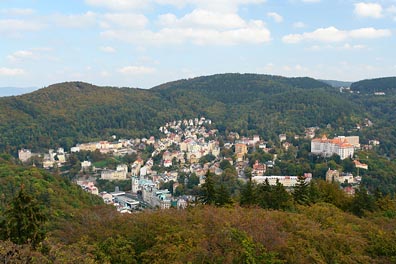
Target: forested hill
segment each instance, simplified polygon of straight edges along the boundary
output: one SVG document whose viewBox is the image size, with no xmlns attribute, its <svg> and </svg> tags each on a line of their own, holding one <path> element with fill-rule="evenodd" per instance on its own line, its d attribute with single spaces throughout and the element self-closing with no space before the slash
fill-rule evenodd
<svg viewBox="0 0 396 264">
<path fill-rule="evenodd" d="M 80 82 L 71 82 L 55 84 L 26 95 L 0 98 L 0 152 L 5 151 L 15 154 L 18 148 L 30 148 L 34 151 L 43 148 L 53 148 L 61 145 L 67 149 L 77 143 L 106 139 L 113 135 L 126 138 L 158 135 L 158 127 L 171 120 L 204 116 L 213 120 L 220 132 L 237 131 L 245 135 L 258 134 L 268 140 L 276 140 L 278 133 L 303 133 L 305 128 L 313 126 L 325 127 L 329 124 L 335 129 L 334 133 L 346 134 L 365 118 L 369 118 L 376 124 L 381 124 L 380 128 L 388 139 L 383 142 L 396 142 L 392 137 L 394 129 L 388 121 L 393 115 L 379 115 L 378 112 L 391 111 L 394 106 L 392 97 L 383 98 L 385 104 L 354 94 L 339 93 L 338 89 L 311 78 L 288 78 L 277 76 L 250 74 L 218 74 L 167 83 L 147 90 L 131 88 L 102 87 Z M 377 130 L 373 128 L 370 133 L 370 137 L 374 137 Z M 363 141 L 366 134 L 361 134 Z"/>
<path fill-rule="evenodd" d="M 351 90 L 357 92 L 359 92 L 363 94 L 373 94 L 379 92 L 383 92 L 387 94 L 391 94 L 395 95 L 396 93 L 396 77 L 384 77 L 386 78 L 381 78 L 365 80 L 353 83 L 351 86 Z"/>
<path fill-rule="evenodd" d="M 168 83 L 152 88 L 152 90 L 161 92 L 163 96 L 175 95 L 175 93 L 190 91 L 197 92 L 206 98 L 209 94 L 210 97 L 222 102 L 229 103 L 240 103 L 244 101 L 249 101 L 255 98 L 260 98 L 263 96 L 270 96 L 287 92 L 290 92 L 297 89 L 309 89 L 322 88 L 333 89 L 328 85 L 308 77 L 298 78 L 287 78 L 279 76 L 275 76 L 252 74 L 218 74 L 216 75 L 199 77 L 185 80 L 181 80 Z"/>
</svg>

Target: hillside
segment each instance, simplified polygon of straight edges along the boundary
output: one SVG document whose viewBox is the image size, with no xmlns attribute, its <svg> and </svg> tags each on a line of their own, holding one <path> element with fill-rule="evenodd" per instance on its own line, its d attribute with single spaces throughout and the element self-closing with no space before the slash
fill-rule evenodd
<svg viewBox="0 0 396 264">
<path fill-rule="evenodd" d="M 105 210 L 85 211 L 75 215 L 72 221 L 65 221 L 59 230 L 51 234 L 45 242 L 44 250 L 33 251 L 27 245 L 17 246 L 5 241 L 0 241 L 0 259 L 8 257 L 1 252 L 10 252 L 14 259 L 25 260 L 25 263 L 186 263 L 337 263 L 392 263 L 396 254 L 393 243 L 396 238 L 393 231 L 396 226 L 395 219 L 382 216 L 375 216 L 368 218 L 359 218 L 344 212 L 329 204 L 322 203 L 307 207 L 301 207 L 295 212 L 272 211 L 255 208 L 227 208 L 199 207 L 184 211 L 174 210 L 150 212 L 132 215 L 114 215 Z"/>
<path fill-rule="evenodd" d="M 356 105 L 349 103 L 347 98 L 343 98 L 329 86 L 310 78 L 287 78 L 274 76 L 247 74 L 223 74 L 173 82 L 148 90 L 106 87 L 100 87 L 84 83 L 76 82 L 56 84 L 26 95 L 0 98 L 0 132 L 2 136 L 0 150 L 15 153 L 17 148 L 25 147 L 35 149 L 62 146 L 68 148 L 77 143 L 82 141 L 105 139 L 114 134 L 121 137 L 147 136 L 157 131 L 159 125 L 169 120 L 205 115 L 216 123 L 221 131 L 234 130 L 249 134 L 258 133 L 269 139 L 280 133 L 286 131 L 303 133 L 304 127 L 317 125 L 322 126 L 329 124 L 336 125 L 340 122 L 346 128 L 354 126 L 354 117 L 363 118 L 364 114 Z"/>
<path fill-rule="evenodd" d="M 359 92 L 363 94 L 372 94 L 380 92 L 385 92 L 383 93 L 395 95 L 396 93 L 396 77 L 386 77 L 384 78 L 380 78 L 367 80 L 363 80 L 358 82 L 353 83 L 350 87 L 352 91 Z"/>
<path fill-rule="evenodd" d="M 44 170 L 33 167 L 26 167 L 16 164 L 10 156 L 2 154 L 0 158 L 0 223 L 3 217 L 6 205 L 15 197 L 23 185 L 28 193 L 37 199 L 44 213 L 49 216 L 48 229 L 53 229 L 58 221 L 70 218 L 75 213 L 79 210 L 84 209 L 91 208 L 96 205 L 103 205 L 103 201 L 98 197 L 91 195 L 84 191 L 78 186 L 72 183 L 68 180 L 60 176 L 54 175 Z"/>
<path fill-rule="evenodd" d="M 396 137 L 394 124 L 395 96 L 378 97 L 340 93 L 331 86 L 310 78 L 288 78 L 277 76 L 250 74 L 220 74 L 166 83 L 148 90 L 129 88 L 101 87 L 81 82 L 72 82 L 56 84 L 29 94 L 0 98 L 0 150 L 15 154 L 19 148 L 29 148 L 35 151 L 61 146 L 68 149 L 77 143 L 110 138 L 114 134 L 120 137 L 145 137 L 158 134 L 158 127 L 167 121 L 202 116 L 212 119 L 221 133 L 228 131 L 237 131 L 244 135 L 260 134 L 266 140 L 276 140 L 279 133 L 302 134 L 305 128 L 313 126 L 325 127 L 329 125 L 333 128 L 329 133 L 347 135 L 366 118 L 370 119 L 375 125 L 360 132 L 362 142 L 367 143 L 369 139 L 379 139 L 386 144 L 380 146 L 382 154 L 395 156 Z"/>
<path fill-rule="evenodd" d="M 350 86 L 353 82 L 340 81 L 334 80 L 318 80 L 332 86 L 333 87 L 337 88 L 342 87 L 350 87 Z"/>
</svg>

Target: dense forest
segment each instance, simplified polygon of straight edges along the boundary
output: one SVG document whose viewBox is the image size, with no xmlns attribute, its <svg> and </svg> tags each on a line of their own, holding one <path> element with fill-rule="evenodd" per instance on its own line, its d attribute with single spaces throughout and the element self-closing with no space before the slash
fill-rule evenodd
<svg viewBox="0 0 396 264">
<path fill-rule="evenodd" d="M 395 95 L 396 93 L 396 77 L 386 77 L 384 78 L 380 78 L 364 80 L 358 82 L 352 83 L 350 87 L 352 91 L 357 92 L 359 92 L 363 94 L 372 94 L 378 92 L 383 92 L 387 94 L 390 94 Z"/>
<path fill-rule="evenodd" d="M 370 196 L 361 188 L 354 197 L 349 197 L 334 184 L 319 181 L 306 185 L 301 182 L 293 193 L 286 192 L 282 186 L 255 185 L 248 182 L 243 187 L 240 199 L 232 199 L 222 204 L 210 198 L 210 179 L 202 188 L 200 202 L 184 210 L 150 211 L 129 215 L 118 214 L 113 207 L 104 205 L 96 198 L 66 180 L 39 169 L 17 165 L 9 155 L 2 155 L 0 159 L 2 188 L 3 195 L 0 206 L 0 262 L 5 263 L 195 263 L 393 263 L 396 259 L 395 235 L 396 221 L 396 205 L 394 200 L 380 194 Z"/>
<path fill-rule="evenodd" d="M 0 98 L 0 151 L 15 154 L 18 148 L 29 148 L 34 151 L 61 146 L 67 149 L 77 143 L 110 138 L 114 134 L 120 137 L 140 137 L 159 134 L 158 127 L 166 121 L 204 116 L 213 120 L 220 132 L 235 131 L 243 135 L 258 134 L 266 140 L 276 140 L 279 133 L 302 134 L 305 128 L 314 126 L 333 128 L 326 133 L 342 135 L 356 134 L 360 136 L 362 143 L 366 144 L 371 139 L 381 140 L 381 153 L 393 158 L 396 154 L 396 133 L 394 125 L 396 96 L 369 96 L 361 94 L 342 93 L 325 83 L 309 78 L 287 78 L 276 76 L 249 74 L 220 74 L 167 83 L 147 90 L 130 88 L 100 87 L 86 83 L 74 82 L 56 84 L 25 95 Z M 354 130 L 358 124 L 362 124 L 367 117 L 374 125 L 361 131 Z"/>
</svg>

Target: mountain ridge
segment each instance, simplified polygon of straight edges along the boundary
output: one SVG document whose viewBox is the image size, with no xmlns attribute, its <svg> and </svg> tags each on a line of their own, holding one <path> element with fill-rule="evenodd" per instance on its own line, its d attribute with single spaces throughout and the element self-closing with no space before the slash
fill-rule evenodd
<svg viewBox="0 0 396 264">
<path fill-rule="evenodd" d="M 367 117 L 376 123 L 386 124 L 392 115 L 388 116 L 386 120 L 376 112 L 392 108 L 392 104 L 381 108 L 375 107 L 371 109 L 366 107 L 380 102 L 366 103 L 372 98 L 361 98 L 356 95 L 342 94 L 329 85 L 317 80 L 307 77 L 290 78 L 279 76 L 252 74 L 219 74 L 169 82 L 151 89 L 104 87 L 82 82 L 66 82 L 49 86 L 25 95 L 0 98 L 0 133 L 2 137 L 0 144 L 0 150 L 15 153 L 18 148 L 52 148 L 58 146 L 69 148 L 79 142 L 105 139 L 114 134 L 120 137 L 146 137 L 151 134 L 158 135 L 158 126 L 171 120 L 204 116 L 213 120 L 221 133 L 228 131 L 238 131 L 246 135 L 259 134 L 268 139 L 276 139 L 278 134 L 287 132 L 301 135 L 306 127 L 317 126 L 324 127 L 328 125 L 339 129 L 338 133 L 346 133 Z"/>
</svg>

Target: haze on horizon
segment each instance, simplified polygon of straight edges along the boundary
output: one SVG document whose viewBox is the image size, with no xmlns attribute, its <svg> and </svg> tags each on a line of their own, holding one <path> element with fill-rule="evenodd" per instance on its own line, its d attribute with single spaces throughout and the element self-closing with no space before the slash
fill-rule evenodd
<svg viewBox="0 0 396 264">
<path fill-rule="evenodd" d="M 269 0 L 90 0 L 67 1 L 0 0 L 0 87 L 44 87 L 54 83 L 77 80 L 102 85 L 150 88 L 165 82 L 204 75 L 229 72 L 269 74 L 287 76 L 308 76 L 312 78 L 351 81 L 396 75 L 395 48 L 396 0 L 385 0 L 365 2 L 354 1 L 296 0 L 281 1 Z"/>
</svg>

